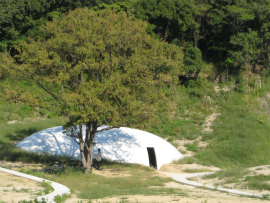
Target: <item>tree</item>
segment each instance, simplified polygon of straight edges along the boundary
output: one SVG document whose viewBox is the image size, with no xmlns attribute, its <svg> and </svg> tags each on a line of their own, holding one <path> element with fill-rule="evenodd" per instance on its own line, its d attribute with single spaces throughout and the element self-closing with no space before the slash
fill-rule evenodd
<svg viewBox="0 0 270 203">
<path fill-rule="evenodd" d="M 187 0 L 139 0 L 132 5 L 132 9 L 136 17 L 143 20 L 147 20 L 150 24 L 154 25 L 154 32 L 167 41 L 171 42 L 175 39 L 177 39 L 183 44 L 188 41 L 192 44 L 194 40 L 199 25 L 196 21 L 195 17 L 197 10 L 193 1 Z"/>
<path fill-rule="evenodd" d="M 197 78 L 197 77 L 201 70 L 203 66 L 202 54 L 201 53 L 200 49 L 191 47 L 186 50 L 185 49 L 184 62 L 184 70 L 187 76 L 195 78 Z"/>
<path fill-rule="evenodd" d="M 237 63 L 241 66 L 245 66 L 243 65 L 249 64 L 253 66 L 257 64 L 260 52 L 261 45 L 261 41 L 262 41 L 259 37 L 257 32 L 250 29 L 249 28 L 248 33 L 237 33 L 237 35 L 231 37 L 230 43 L 234 46 L 234 50 L 230 52 L 231 57 L 235 60 L 233 61 Z"/>
<path fill-rule="evenodd" d="M 102 10 L 98 12 L 85 8 L 72 11 L 61 19 L 55 19 L 44 26 L 42 31 L 47 34 L 48 40 L 32 40 L 28 42 L 22 41 L 15 47 L 18 53 L 15 57 L 15 62 L 5 59 L 5 63 L 0 63 L 3 72 L 11 74 L 13 78 L 34 83 L 50 96 L 46 98 L 32 92 L 19 95 L 18 99 L 30 105 L 55 110 L 59 115 L 63 115 L 69 118 L 68 126 L 72 133 L 71 136 L 79 143 L 81 160 L 86 172 L 91 171 L 93 149 L 95 134 L 102 131 L 97 128 L 102 125 L 110 126 L 102 130 L 108 130 L 115 127 L 124 126 L 132 126 L 143 123 L 153 117 L 157 103 L 165 96 L 155 87 L 165 84 L 169 85 L 177 81 L 177 76 L 181 70 L 183 54 L 179 47 L 151 38 L 147 33 L 147 23 L 127 16 L 124 12 L 116 13 L 110 10 Z M 82 124 L 86 124 L 86 135 L 82 134 Z M 6 90 L 12 99 L 12 91 L 16 95 L 16 90 Z"/>
<path fill-rule="evenodd" d="M 30 36 L 34 38 L 43 38 L 43 33 L 39 32 L 40 26 L 46 24 L 47 20 L 52 20 L 53 16 L 61 16 L 61 14 L 77 8 L 86 7 L 92 7 L 97 6 L 100 4 L 111 4 L 117 2 L 122 2 L 126 0 L 93 0 L 89 1 L 81 0 L 57 0 L 59 1 L 51 0 L 0 0 L 1 9 L 0 12 L 0 51 L 4 50 L 6 46 L 10 48 L 15 43 L 20 39 L 27 38 L 24 36 Z"/>
<path fill-rule="evenodd" d="M 204 57 L 213 61 L 222 61 L 226 60 L 228 56 L 228 52 L 231 48 L 230 39 L 231 35 L 235 35 L 239 32 L 245 32 L 250 25 L 254 24 L 253 21 L 255 16 L 250 8 L 250 4 L 245 0 L 241 1 L 221 0 L 214 0 L 212 1 L 208 1 L 209 6 L 204 19 L 201 24 L 201 34 L 205 36 L 199 43 L 199 47 L 204 55 Z"/>
</svg>

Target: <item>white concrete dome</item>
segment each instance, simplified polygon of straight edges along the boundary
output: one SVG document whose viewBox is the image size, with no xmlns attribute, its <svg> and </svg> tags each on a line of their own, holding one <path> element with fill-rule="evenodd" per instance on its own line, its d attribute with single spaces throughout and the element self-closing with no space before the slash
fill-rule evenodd
<svg viewBox="0 0 270 203">
<path fill-rule="evenodd" d="M 125 163 L 136 163 L 148 166 L 152 165 L 154 167 L 158 169 L 164 164 L 170 163 L 174 160 L 177 160 L 183 158 L 182 154 L 172 145 L 163 139 L 153 134 L 141 130 L 122 127 L 120 128 L 102 132 L 96 134 L 95 139 L 96 144 L 94 148 L 94 153 L 97 153 L 97 148 L 101 149 L 102 158 Z M 17 147 L 30 151 L 40 153 L 45 152 L 54 155 L 64 155 L 73 158 L 80 159 L 79 148 L 78 144 L 74 140 L 74 139 L 67 136 L 63 133 L 63 126 L 55 127 L 46 129 L 33 134 L 17 144 Z M 85 132 L 85 125 L 84 130 Z"/>
</svg>

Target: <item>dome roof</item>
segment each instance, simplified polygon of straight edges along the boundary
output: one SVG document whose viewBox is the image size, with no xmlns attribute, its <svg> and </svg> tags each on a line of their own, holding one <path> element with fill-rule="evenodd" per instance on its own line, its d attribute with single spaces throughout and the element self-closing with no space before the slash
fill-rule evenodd
<svg viewBox="0 0 270 203">
<path fill-rule="evenodd" d="M 97 149 L 100 148 L 101 150 L 102 157 L 111 160 L 127 163 L 134 163 L 143 164 L 147 166 L 152 166 L 158 169 L 164 164 L 170 163 L 174 160 L 177 160 L 183 158 L 182 154 L 172 145 L 163 139 L 153 134 L 141 130 L 122 127 L 118 129 L 114 129 L 96 134 L 95 139 L 96 144 L 94 147 L 94 153 L 97 153 Z M 45 152 L 54 155 L 63 155 L 71 157 L 71 158 L 80 159 L 79 147 L 73 138 L 66 136 L 63 132 L 63 126 L 55 127 L 46 129 L 33 134 L 17 144 L 17 147 L 27 150 L 39 153 Z M 85 132 L 85 125 L 84 130 Z"/>
</svg>

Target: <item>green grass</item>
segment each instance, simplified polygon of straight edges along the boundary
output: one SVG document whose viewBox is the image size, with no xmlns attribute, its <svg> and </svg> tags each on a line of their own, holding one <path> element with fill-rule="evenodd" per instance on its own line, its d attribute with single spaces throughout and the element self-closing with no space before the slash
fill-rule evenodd
<svg viewBox="0 0 270 203">
<path fill-rule="evenodd" d="M 270 184 L 269 186 L 270 176 L 268 175 L 264 175 L 262 174 L 253 176 L 248 174 L 250 173 L 250 172 L 242 168 L 234 168 L 227 170 L 219 171 L 213 174 L 211 174 L 204 176 L 205 179 L 209 179 L 218 178 L 218 179 L 223 181 L 224 184 L 229 184 L 236 183 L 243 184 L 242 186 L 245 190 L 247 187 L 251 190 L 270 190 Z"/>
<path fill-rule="evenodd" d="M 102 170 L 107 170 L 116 175 L 112 177 L 107 177 L 99 175 L 96 175 L 92 173 L 84 174 L 83 170 L 79 168 L 75 169 L 70 167 L 67 167 L 64 169 L 55 173 L 39 172 L 39 176 L 52 181 L 58 182 L 68 187 L 73 191 L 78 191 L 77 197 L 85 199 L 95 199 L 113 196 L 130 195 L 140 194 L 143 195 L 173 195 L 186 196 L 185 192 L 180 189 L 164 188 L 163 189 L 164 183 L 170 182 L 173 180 L 170 178 L 164 178 L 159 176 L 154 169 L 148 167 L 135 164 L 122 164 L 114 162 L 102 161 Z M 121 177 L 122 173 L 130 175 Z M 61 199 L 59 196 L 59 202 Z"/>
<path fill-rule="evenodd" d="M 25 193 L 29 192 L 29 189 L 25 188 L 21 188 L 20 191 L 21 192 Z"/>
<path fill-rule="evenodd" d="M 15 147 L 15 144 L 32 134 L 40 130 L 65 124 L 65 120 L 60 118 L 53 118 L 55 119 L 35 120 L 29 121 L 25 123 L 20 123 L 1 125 L 0 138 L 0 159 L 10 161 L 18 161 L 36 163 L 42 163 L 53 162 L 59 158 L 53 158 L 52 156 L 45 154 L 41 156 L 37 154 L 19 149 Z"/>
<path fill-rule="evenodd" d="M 200 149 L 198 149 L 198 144 L 196 141 L 192 143 L 193 144 L 188 143 L 184 145 L 186 148 L 186 150 L 194 152 L 196 152 Z"/>
<path fill-rule="evenodd" d="M 181 170 L 188 173 L 195 173 L 208 172 L 212 172 L 214 171 L 207 169 L 202 169 L 204 168 L 200 169 L 187 169 Z"/>
<path fill-rule="evenodd" d="M 269 154 L 270 140 L 270 120 L 267 114 L 269 107 L 259 105 L 259 99 L 264 99 L 269 103 L 270 99 L 265 96 L 270 92 L 270 85 L 264 84 L 262 89 L 258 89 L 250 93 L 235 91 L 228 93 L 220 92 L 215 94 L 213 86 L 216 84 L 210 83 L 204 84 L 204 88 L 186 88 L 179 85 L 174 91 L 167 87 L 163 87 L 160 91 L 165 93 L 168 97 L 168 103 L 160 105 L 156 110 L 157 120 L 153 123 L 145 123 L 145 127 L 139 127 L 162 137 L 169 137 L 168 141 L 172 142 L 183 139 L 195 140 L 201 135 L 203 135 L 203 140 L 211 143 L 204 149 L 199 148 L 196 141 L 186 146 L 187 150 L 195 152 L 195 157 L 188 157 L 174 162 L 174 164 L 187 164 L 200 163 L 204 165 L 214 165 L 228 170 L 218 172 L 213 175 L 209 175 L 208 178 L 215 178 L 226 179 L 226 183 L 233 183 L 245 178 L 246 172 L 242 167 L 270 164 Z M 136 165 L 124 164 L 118 164 L 111 162 L 103 162 L 105 169 L 109 169 L 116 173 L 124 172 L 128 171 L 132 175 L 128 177 L 105 177 L 92 174 L 85 175 L 80 169 L 72 169 L 68 167 L 68 158 L 61 158 L 60 162 L 66 164 L 66 169 L 57 171 L 49 170 L 45 173 L 37 173 L 37 171 L 23 171 L 39 176 L 64 184 L 73 190 L 79 191 L 79 198 L 93 199 L 106 197 L 116 195 L 120 196 L 128 194 L 132 195 L 137 194 L 149 195 L 162 194 L 173 194 L 186 195 L 183 191 L 179 190 L 162 188 L 165 182 L 171 181 L 171 179 L 165 179 L 157 176 L 152 169 Z M 14 144 L 33 133 L 46 128 L 65 124 L 65 119 L 54 118 L 50 119 L 33 121 L 30 120 L 22 124 L 18 123 L 10 125 L 4 124 L 1 125 L 0 139 L 0 159 L 11 161 L 19 161 L 37 163 L 46 163 L 49 168 L 55 161 L 59 161 L 60 157 L 53 157 L 47 154 L 39 155 L 14 148 Z M 29 115 L 33 116 L 34 111 L 21 104 L 17 105 L 9 104 L 4 109 L 4 103 L 0 103 L 0 120 L 5 122 L 11 120 L 21 120 Z M 211 97 L 212 107 L 217 107 L 216 111 L 222 114 L 213 122 L 213 132 L 207 133 L 202 133 L 202 125 L 206 116 L 214 112 L 209 103 L 203 100 L 206 95 Z M 255 177 L 245 181 L 250 188 L 267 189 L 265 177 Z M 199 171 L 189 170 L 188 172 L 203 172 Z M 177 94 L 172 94 L 172 91 L 177 92 Z M 150 187 L 157 186 L 157 188 Z"/>
<path fill-rule="evenodd" d="M 157 110 L 157 117 L 154 123 L 146 124 L 144 128 L 146 130 L 161 137 L 166 137 L 170 136 L 171 138 L 180 139 L 187 138 L 185 139 L 193 140 L 197 139 L 201 132 L 201 125 L 204 123 L 205 115 L 211 113 L 212 110 L 205 108 L 202 101 L 204 95 L 191 96 L 187 89 L 182 86 L 177 86 L 174 90 L 166 87 L 160 90 L 164 93 L 169 97 L 168 101 L 165 105 L 161 103 Z M 177 92 L 177 94 L 172 94 L 172 92 Z"/>
<path fill-rule="evenodd" d="M 225 183 L 235 183 L 239 181 L 239 180 L 244 178 L 244 176 L 248 174 L 248 171 L 243 168 L 233 168 L 231 169 L 219 171 L 215 173 L 211 174 L 205 176 L 205 178 L 214 179 L 212 178 L 217 178 L 221 180 L 221 179 L 225 179 Z"/>
<path fill-rule="evenodd" d="M 65 194 L 61 196 L 59 195 L 55 196 L 54 202 L 55 201 L 57 203 L 64 203 L 69 196 L 70 195 Z"/>
<path fill-rule="evenodd" d="M 246 182 L 246 186 L 249 186 L 250 189 L 265 190 L 270 190 L 270 186 L 269 181 L 270 181 L 270 177 L 269 175 L 265 175 L 261 174 L 260 175 L 252 176 L 246 176 L 245 180 Z"/>
<path fill-rule="evenodd" d="M 198 162 L 198 160 L 196 158 L 192 157 L 183 157 L 185 158 L 173 161 L 173 164 L 193 164 Z"/>
<path fill-rule="evenodd" d="M 53 191 L 53 187 L 51 186 L 51 182 L 47 181 L 42 181 L 40 184 L 40 186 L 44 188 L 44 191 L 43 191 L 45 195 L 51 193 Z"/>
<path fill-rule="evenodd" d="M 270 138 L 269 134 L 270 130 L 270 119 L 260 115 L 265 115 L 265 112 L 269 111 L 269 107 L 264 107 L 260 105 L 260 100 L 264 99 L 269 102 L 269 100 L 266 96 L 270 91 L 270 86 L 265 85 L 262 89 L 246 94 L 235 91 L 231 91 L 231 97 L 224 99 L 220 96 L 216 95 L 213 98 L 218 106 L 217 112 L 221 112 L 221 115 L 217 117 L 212 127 L 214 131 L 210 133 L 204 133 L 203 138 L 204 141 L 209 141 L 210 143 L 205 150 L 200 150 L 195 156 L 204 164 L 217 166 L 225 169 L 232 168 L 239 166 L 249 167 L 259 165 L 270 164 L 269 155 L 269 148 Z M 245 100 L 248 96 L 249 100 Z"/>
</svg>

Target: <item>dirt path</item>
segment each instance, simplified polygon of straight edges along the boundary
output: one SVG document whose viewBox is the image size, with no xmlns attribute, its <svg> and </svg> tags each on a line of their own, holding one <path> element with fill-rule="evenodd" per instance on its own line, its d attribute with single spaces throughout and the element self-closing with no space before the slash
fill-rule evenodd
<svg viewBox="0 0 270 203">
<path fill-rule="evenodd" d="M 164 188 L 172 188 L 181 190 L 185 194 L 182 196 L 173 195 L 167 196 L 166 195 L 150 196 L 137 195 L 131 196 L 122 196 L 105 198 L 101 199 L 91 200 L 91 203 L 103 203 L 107 202 L 114 203 L 125 202 L 129 202 L 158 203 L 166 203 L 170 202 L 175 203 L 175 202 L 186 203 L 252 203 L 267 202 L 267 201 L 255 198 L 244 197 L 237 195 L 229 194 L 211 190 L 204 189 L 200 189 L 195 187 L 181 184 L 179 183 L 171 182 L 165 184 Z M 67 203 L 76 203 L 80 200 L 80 203 L 86 203 L 87 200 L 78 199 L 74 196 L 65 202 Z"/>
<path fill-rule="evenodd" d="M 215 112 L 214 113 L 206 117 L 205 122 L 203 125 L 203 131 L 207 132 L 211 132 L 214 130 L 212 129 L 211 128 L 213 122 L 217 117 L 218 116 L 222 114 Z"/>
<path fill-rule="evenodd" d="M 162 195 L 154 196 L 132 195 L 133 196 L 127 195 L 97 199 L 91 200 L 91 203 L 103 203 L 108 202 L 112 203 L 127 202 L 160 203 L 166 203 L 170 202 L 172 203 L 176 202 L 185 203 L 251 203 L 268 202 L 268 201 L 255 198 L 248 197 L 236 195 L 208 189 L 199 188 L 192 186 L 186 185 L 172 181 L 164 184 L 163 188 L 169 188 L 178 189 L 183 192 L 183 196 L 173 195 Z M 203 166 L 196 164 L 184 164 L 178 165 L 172 164 L 168 164 L 163 166 L 160 170 L 161 171 L 167 172 L 186 173 L 185 170 L 199 170 L 216 171 L 221 169 L 214 167 Z M 76 203 L 80 201 L 80 203 L 87 203 L 87 200 L 79 199 L 75 195 L 71 195 L 73 196 L 67 200 L 66 203 Z M 109 175 L 105 172 L 101 173 L 100 171 L 93 171 L 93 173 L 106 176 Z M 264 174 L 270 173 L 270 170 L 266 171 L 265 170 L 270 169 L 269 167 L 263 167 L 264 170 L 261 170 Z M 156 171 L 158 176 L 165 177 L 163 173 Z M 252 168 L 252 171 L 257 170 Z"/>
<path fill-rule="evenodd" d="M 91 200 L 92 203 L 102 203 L 109 202 L 113 203 L 126 202 L 139 202 L 152 203 L 156 202 L 163 203 L 171 202 L 192 203 L 250 203 L 265 202 L 265 200 L 258 199 L 256 198 L 244 197 L 237 195 L 229 194 L 217 191 L 199 188 L 191 186 L 186 185 L 173 181 L 165 184 L 162 188 L 166 188 L 179 189 L 184 194 L 180 196 L 176 195 L 161 195 L 155 196 L 131 195 L 126 195 L 114 197 L 107 197 L 107 198 Z M 39 187 L 39 183 L 3 173 L 0 173 L 0 202 L 2 201 L 10 203 L 17 202 L 21 200 L 32 200 L 37 197 L 37 193 L 43 190 L 43 188 Z M 186 170 L 204 170 L 215 171 L 220 169 L 214 167 L 210 167 L 202 166 L 195 164 L 185 164 L 177 165 L 173 164 L 169 164 L 162 167 L 161 170 L 167 172 L 175 172 L 182 173 Z M 70 198 L 65 203 L 85 203 L 89 201 L 77 198 L 75 194 L 72 194 Z M 258 167 L 251 170 L 254 171 L 260 172 L 264 174 L 270 174 L 270 169 L 268 165 L 264 167 L 259 167 L 261 170 L 257 170 Z M 93 170 L 95 171 L 92 172 L 98 175 L 109 176 L 114 176 L 117 174 L 113 174 L 108 171 L 107 172 L 102 170 L 102 172 Z M 12 165 L 17 166 L 19 163 L 7 163 L 11 167 Z M 165 177 L 165 175 L 156 171 L 158 176 Z M 130 176 L 127 172 L 126 174 L 119 174 L 119 176 Z M 23 189 L 27 189 L 27 193 L 26 190 Z"/>
<path fill-rule="evenodd" d="M 23 178 L 12 175 L 6 173 L 0 172 L 0 202 L 4 202 L 13 203 L 18 202 L 22 200 L 33 200 L 37 198 L 38 194 L 44 190 L 44 188 L 40 187 L 38 182 Z"/>
</svg>

